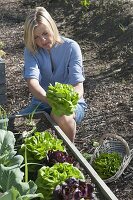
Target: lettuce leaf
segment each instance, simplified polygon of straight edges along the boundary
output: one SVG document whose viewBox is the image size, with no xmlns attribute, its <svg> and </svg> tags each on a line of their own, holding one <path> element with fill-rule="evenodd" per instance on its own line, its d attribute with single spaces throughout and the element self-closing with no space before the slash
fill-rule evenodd
<svg viewBox="0 0 133 200">
<path fill-rule="evenodd" d="M 66 151 L 65 148 L 62 143 L 64 142 L 60 139 L 58 139 L 51 134 L 50 132 L 46 131 L 42 132 L 35 132 L 33 136 L 26 138 L 23 145 L 21 147 L 20 154 L 21 152 L 23 156 L 24 155 L 25 145 L 27 149 L 27 157 L 28 163 L 35 163 L 42 160 L 42 159 L 46 158 L 48 151 L 51 150 L 55 151 L 57 150 L 64 151 L 62 152 Z"/>
<path fill-rule="evenodd" d="M 75 111 L 79 98 L 78 93 L 74 91 L 74 87 L 73 86 L 68 84 L 64 84 L 56 82 L 54 86 L 50 84 L 48 88 L 46 96 L 47 96 L 48 101 L 52 108 L 52 111 L 55 115 L 59 116 L 64 115 L 71 115 Z"/>
<path fill-rule="evenodd" d="M 85 180 L 85 178 L 83 174 L 78 168 L 73 166 L 72 164 L 66 163 L 57 163 L 51 167 L 49 167 L 45 166 L 41 168 L 38 172 L 38 176 L 35 182 L 36 183 L 38 188 L 37 191 L 43 194 L 44 198 L 42 199 L 46 200 L 50 200 L 52 196 L 52 194 L 56 186 L 61 184 L 62 183 L 67 179 L 73 177 L 77 179 Z"/>
</svg>

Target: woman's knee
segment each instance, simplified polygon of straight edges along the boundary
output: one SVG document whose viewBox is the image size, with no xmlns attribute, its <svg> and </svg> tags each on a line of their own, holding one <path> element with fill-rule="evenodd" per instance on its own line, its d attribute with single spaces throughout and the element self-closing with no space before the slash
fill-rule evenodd
<svg viewBox="0 0 133 200">
<path fill-rule="evenodd" d="M 74 115 L 76 114 L 73 114 L 69 116 L 64 115 L 60 116 L 57 116 L 52 113 L 51 112 L 51 117 L 59 124 L 63 124 L 61 125 L 66 124 L 67 124 L 74 120 Z"/>
</svg>

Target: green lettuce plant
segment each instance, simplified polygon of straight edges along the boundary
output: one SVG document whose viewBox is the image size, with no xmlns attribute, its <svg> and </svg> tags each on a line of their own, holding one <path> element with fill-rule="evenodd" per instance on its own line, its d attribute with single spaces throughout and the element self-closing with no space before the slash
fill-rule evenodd
<svg viewBox="0 0 133 200">
<path fill-rule="evenodd" d="M 45 200 L 51 200 L 52 194 L 57 185 L 59 185 L 61 184 L 66 180 L 73 177 L 77 179 L 85 180 L 85 178 L 83 174 L 78 168 L 73 166 L 72 164 L 66 163 L 56 163 L 51 167 L 43 166 L 38 172 L 38 176 L 35 182 L 36 183 L 38 187 L 37 191 L 43 194 L 44 197 L 42 198 Z"/>
<path fill-rule="evenodd" d="M 50 132 L 46 131 L 42 132 L 35 132 L 34 135 L 29 137 L 25 138 L 24 142 L 21 147 L 20 152 L 23 156 L 25 153 L 25 147 L 27 151 L 26 153 L 27 155 L 27 160 L 28 164 L 37 163 L 38 163 L 45 159 L 49 150 L 53 150 L 54 151 L 59 150 L 64 152 L 65 150 L 66 152 L 64 145 L 62 143 L 64 142 L 60 139 L 58 139 L 51 134 Z M 35 170 L 35 166 L 32 165 L 29 170 L 31 171 Z"/>
<path fill-rule="evenodd" d="M 77 91 L 76 93 L 73 86 L 68 84 L 63 84 L 56 82 L 54 86 L 50 84 L 48 88 L 46 96 L 47 96 L 48 101 L 52 108 L 52 112 L 56 115 L 58 116 L 65 115 L 71 115 L 75 111 L 79 98 Z"/>
<path fill-rule="evenodd" d="M 98 158 L 97 156 L 92 163 L 92 165 L 93 167 L 102 179 L 107 179 L 111 177 L 116 174 L 116 173 L 120 167 L 122 162 L 122 156 L 119 154 L 115 152 L 110 152 L 112 153 L 101 153 Z"/>
</svg>

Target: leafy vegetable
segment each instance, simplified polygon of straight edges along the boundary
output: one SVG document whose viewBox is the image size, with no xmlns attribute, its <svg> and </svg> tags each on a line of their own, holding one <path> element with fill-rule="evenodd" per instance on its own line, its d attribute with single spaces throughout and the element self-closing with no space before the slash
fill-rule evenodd
<svg viewBox="0 0 133 200">
<path fill-rule="evenodd" d="M 24 174 L 20 169 L 21 165 L 23 161 L 23 157 L 20 155 L 15 155 L 16 153 L 15 149 L 14 151 L 15 139 L 14 135 L 12 132 L 3 130 L 0 130 L 0 192 L 2 192 L 2 197 L 1 195 L 0 200 L 12 200 L 12 196 L 14 200 L 18 200 L 22 199 L 23 200 L 27 200 L 32 199 L 36 197 L 42 197 L 42 194 L 35 194 L 37 188 L 36 184 L 32 181 L 27 182 L 23 182 L 23 178 Z"/>
<path fill-rule="evenodd" d="M 31 199 L 38 198 L 38 197 L 43 198 L 43 195 L 41 194 L 29 194 L 29 193 L 25 195 L 22 195 L 22 197 L 18 190 L 14 187 L 12 185 L 12 188 L 4 193 L 2 195 L 0 198 L 0 200 L 27 200 Z"/>
<path fill-rule="evenodd" d="M 25 149 L 25 145 L 27 149 L 27 158 L 28 162 L 36 162 L 41 160 L 45 158 L 49 150 L 56 150 L 65 151 L 65 147 L 61 144 L 64 142 L 60 139 L 55 138 L 52 134 L 47 131 L 43 131 L 45 132 L 38 132 L 34 133 L 34 135 L 30 137 L 26 138 L 24 143 L 21 147 L 21 151 L 24 156 Z"/>
<path fill-rule="evenodd" d="M 3 164 L 5 166 L 21 165 L 23 161 L 23 157 L 20 155 L 15 155 L 17 152 L 14 150 L 15 140 L 14 134 L 10 131 L 8 131 L 0 129 L 0 164 Z"/>
<path fill-rule="evenodd" d="M 62 163 L 67 162 L 73 164 L 74 164 L 74 158 L 72 156 L 68 155 L 68 153 L 67 152 L 63 152 L 58 150 L 56 151 L 50 150 L 50 152 L 49 150 L 46 158 L 46 162 L 45 160 L 46 164 L 46 165 L 51 166 L 52 166 L 56 163 Z"/>
<path fill-rule="evenodd" d="M 37 188 L 37 187 L 33 181 L 29 181 L 28 183 L 24 182 L 22 182 L 24 174 L 20 169 L 20 168 L 15 166 L 9 167 L 5 167 L 5 166 L 1 164 L 0 167 L 0 187 L 3 192 L 5 192 L 11 189 L 13 185 L 18 191 L 19 191 L 21 195 L 26 195 L 27 192 L 30 192 L 30 190 L 35 192 Z"/>
<path fill-rule="evenodd" d="M 72 165 L 73 164 L 65 163 L 57 163 L 51 167 L 47 167 L 45 166 L 40 169 L 38 173 L 38 176 L 35 182 L 37 184 L 38 188 L 38 192 L 40 192 L 42 193 L 44 197 L 43 199 L 46 200 L 50 200 L 52 198 L 52 194 L 57 185 L 59 185 L 63 183 L 63 182 L 69 178 L 74 177 L 77 179 L 80 179 L 85 180 L 83 173 L 77 168 Z"/>
<path fill-rule="evenodd" d="M 91 0 L 81 0 L 80 4 L 85 7 L 86 7 L 90 6 L 91 2 Z"/>
<path fill-rule="evenodd" d="M 115 152 L 111 152 L 113 153 L 101 153 L 92 163 L 92 165 L 93 167 L 102 179 L 106 179 L 112 177 L 114 175 L 115 175 L 119 168 L 121 164 L 122 160 L 122 159 L 121 155 Z"/>
<path fill-rule="evenodd" d="M 99 146 L 99 142 L 94 141 L 93 143 L 93 147 L 98 147 Z"/>
<path fill-rule="evenodd" d="M 66 84 L 62 84 L 57 82 L 56 81 L 55 86 L 53 86 L 50 84 L 48 88 L 47 95 L 48 100 L 52 108 L 52 111 L 55 115 L 60 116 L 65 114 L 66 115 L 71 115 L 74 111 L 78 102 L 79 98 L 78 93 L 74 91 L 74 87 L 72 85 Z"/>
<path fill-rule="evenodd" d="M 70 178 L 68 179 L 60 185 L 57 185 L 53 193 L 53 199 L 56 200 L 70 200 L 68 199 L 75 200 L 81 200 L 81 198 L 93 199 L 92 198 L 93 186 L 85 181 L 81 180 L 78 180 L 74 178 Z"/>
<path fill-rule="evenodd" d="M 92 156 L 93 155 L 86 152 L 85 152 L 81 154 L 83 155 L 83 156 L 87 161 L 91 161 L 90 160 Z"/>
</svg>

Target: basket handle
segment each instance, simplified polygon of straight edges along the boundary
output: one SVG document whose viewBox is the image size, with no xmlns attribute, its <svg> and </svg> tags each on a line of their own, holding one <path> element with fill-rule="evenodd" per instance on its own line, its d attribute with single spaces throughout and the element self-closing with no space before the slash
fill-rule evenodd
<svg viewBox="0 0 133 200">
<path fill-rule="evenodd" d="M 130 150 L 128 144 L 121 136 L 114 134 L 111 133 L 109 134 L 110 133 L 102 135 L 102 137 L 100 139 L 99 144 L 101 145 L 105 139 L 106 140 L 108 138 L 114 138 L 115 140 L 115 138 L 121 141 L 125 146 L 127 155 L 129 156 L 130 154 Z"/>
</svg>

